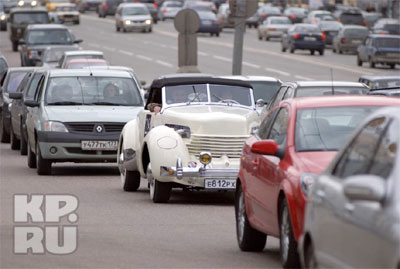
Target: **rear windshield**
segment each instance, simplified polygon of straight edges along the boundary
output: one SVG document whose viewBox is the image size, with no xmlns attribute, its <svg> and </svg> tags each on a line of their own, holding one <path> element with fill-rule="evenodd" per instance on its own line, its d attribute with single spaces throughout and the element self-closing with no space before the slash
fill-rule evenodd
<svg viewBox="0 0 400 269">
<path fill-rule="evenodd" d="M 61 58 L 65 51 L 79 50 L 78 49 L 78 48 L 73 47 L 71 48 L 53 48 L 45 51 L 43 57 L 43 61 L 46 62 L 58 62 Z"/>
<path fill-rule="evenodd" d="M 297 89 L 295 97 L 306 97 L 315 96 L 336 95 L 360 95 L 368 93 L 368 89 L 363 87 L 337 87 L 337 86 L 332 89 L 332 87 L 330 86 L 321 86 L 319 87 L 301 87 Z"/>
<path fill-rule="evenodd" d="M 122 15 L 148 15 L 149 13 L 148 9 L 145 7 L 130 7 L 126 8 L 123 8 L 122 13 Z"/>
<path fill-rule="evenodd" d="M 259 99 L 263 99 L 265 102 L 269 103 L 272 97 L 273 97 L 280 87 L 280 83 L 278 82 L 258 81 L 260 82 L 250 82 L 253 88 L 255 102 Z"/>
<path fill-rule="evenodd" d="M 400 24 L 385 24 L 383 28 L 386 31 L 390 34 L 392 34 L 399 35 L 400 33 Z"/>
<path fill-rule="evenodd" d="M 320 33 L 320 29 L 318 27 L 314 26 L 296 26 L 295 28 L 295 32 L 306 33 Z"/>
<path fill-rule="evenodd" d="M 73 40 L 72 36 L 67 29 L 45 29 L 43 30 L 36 30 L 30 31 L 27 37 L 27 43 L 36 45 L 43 44 L 72 44 Z"/>
<path fill-rule="evenodd" d="M 216 15 L 212 12 L 198 12 L 198 14 L 200 18 L 201 19 L 216 20 Z"/>
<path fill-rule="evenodd" d="M 344 24 L 348 24 L 363 25 L 363 18 L 362 14 L 357 14 L 343 13 L 340 17 L 342 23 Z"/>
<path fill-rule="evenodd" d="M 6 90 L 6 92 L 10 93 L 11 92 L 16 92 L 16 91 L 18 87 L 25 75 L 26 75 L 27 71 L 23 71 L 19 72 L 13 72 L 11 73 L 7 76 L 7 80 L 5 81 L 5 85 L 7 85 Z"/>
<path fill-rule="evenodd" d="M 334 107 L 322 108 L 302 109 L 297 111 L 295 133 L 295 147 L 297 152 L 320 151 L 336 151 L 340 149 L 348 138 L 348 137 L 358 125 L 367 116 L 379 108 L 380 107 L 372 107 Z"/>
<path fill-rule="evenodd" d="M 375 42 L 375 43 L 377 47 L 392 48 L 400 48 L 400 38 L 378 38 Z"/>
<path fill-rule="evenodd" d="M 48 23 L 48 17 L 47 13 L 15 13 L 13 14 L 12 23 L 19 24 L 33 24 L 37 23 L 41 24 Z"/>
<path fill-rule="evenodd" d="M 104 59 L 104 56 L 102 55 L 71 55 L 66 57 L 66 61 L 69 61 L 73 59 Z"/>
<path fill-rule="evenodd" d="M 342 24 L 338 22 L 320 22 L 319 25 L 320 29 L 324 31 L 338 31 L 342 28 Z"/>
<path fill-rule="evenodd" d="M 59 6 L 61 7 L 57 7 L 56 10 L 59 11 L 75 11 L 77 10 L 75 6 Z"/>
<path fill-rule="evenodd" d="M 264 13 L 272 15 L 280 15 L 281 13 L 280 9 L 278 8 L 277 8 L 266 7 L 262 9 L 262 13 Z"/>
<path fill-rule="evenodd" d="M 139 90 L 137 88 L 133 80 L 129 78 L 103 77 L 80 77 L 61 77 L 51 78 L 47 87 L 45 100 L 47 105 L 110 105 L 114 106 L 118 105 L 125 106 L 143 106 Z"/>
<path fill-rule="evenodd" d="M 346 36 L 350 36 L 363 37 L 367 36 L 369 32 L 368 31 L 367 29 L 353 28 L 349 29 L 345 29 L 344 31 L 344 35 Z"/>
<path fill-rule="evenodd" d="M 169 2 L 164 5 L 167 7 L 182 7 L 182 3 L 180 2 Z"/>
<path fill-rule="evenodd" d="M 368 86 L 372 89 L 378 89 L 389 88 L 400 87 L 400 78 L 398 79 L 390 79 L 374 81 L 375 82 L 370 81 L 368 84 Z"/>
<path fill-rule="evenodd" d="M 287 18 L 273 18 L 275 19 L 271 19 L 271 24 L 291 24 L 291 21 Z"/>
</svg>

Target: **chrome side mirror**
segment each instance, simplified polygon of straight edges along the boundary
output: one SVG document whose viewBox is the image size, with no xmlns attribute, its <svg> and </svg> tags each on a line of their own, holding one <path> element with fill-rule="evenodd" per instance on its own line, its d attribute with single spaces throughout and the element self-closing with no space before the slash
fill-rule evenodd
<svg viewBox="0 0 400 269">
<path fill-rule="evenodd" d="M 264 107 L 265 104 L 266 106 L 266 102 L 262 99 L 258 99 L 256 102 L 256 107 Z"/>
</svg>

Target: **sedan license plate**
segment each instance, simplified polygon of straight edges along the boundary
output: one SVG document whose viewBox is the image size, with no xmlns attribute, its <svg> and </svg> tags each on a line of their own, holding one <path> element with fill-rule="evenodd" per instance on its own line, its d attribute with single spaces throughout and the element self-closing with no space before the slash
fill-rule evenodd
<svg viewBox="0 0 400 269">
<path fill-rule="evenodd" d="M 81 141 L 81 149 L 84 150 L 100 150 L 113 151 L 117 150 L 118 146 L 118 141 Z"/>
<path fill-rule="evenodd" d="M 208 189 L 235 189 L 236 187 L 236 179 L 205 179 L 205 188 Z"/>
<path fill-rule="evenodd" d="M 314 41 L 317 39 L 314 37 L 304 37 L 304 40 L 307 41 Z"/>
</svg>

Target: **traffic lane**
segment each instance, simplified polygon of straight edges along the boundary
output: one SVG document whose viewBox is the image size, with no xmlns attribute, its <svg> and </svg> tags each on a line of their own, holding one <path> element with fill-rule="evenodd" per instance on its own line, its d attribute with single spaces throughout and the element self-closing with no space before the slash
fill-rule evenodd
<svg viewBox="0 0 400 269">
<path fill-rule="evenodd" d="M 18 151 L 11 151 L 8 144 L 0 144 L 0 162 L 1 228 L 0 243 L 1 258 L 0 264 L 1 268 L 62 267 L 107 267 L 131 267 L 232 268 L 273 268 L 280 267 L 279 256 L 279 244 L 277 239 L 269 237 L 266 249 L 260 253 L 241 252 L 237 246 L 234 211 L 231 193 L 174 191 L 169 204 L 153 204 L 150 199 L 147 184 L 143 179 L 139 191 L 134 193 L 123 192 L 116 164 L 55 164 L 53 176 L 37 176 L 35 169 L 29 169 L 26 165 L 26 156 L 20 156 Z M 78 250 L 70 255 L 14 255 L 12 251 L 13 247 L 13 194 L 73 194 L 79 199 L 78 216 Z"/>
</svg>

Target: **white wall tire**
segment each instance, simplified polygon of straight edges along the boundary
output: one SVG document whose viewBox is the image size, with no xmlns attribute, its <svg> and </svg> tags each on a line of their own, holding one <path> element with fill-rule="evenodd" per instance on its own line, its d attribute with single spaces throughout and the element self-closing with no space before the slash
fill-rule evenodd
<svg viewBox="0 0 400 269">
<path fill-rule="evenodd" d="M 150 199 L 155 203 L 167 203 L 170 197 L 171 191 L 171 187 L 170 183 L 166 183 L 158 181 L 153 175 L 152 172 L 151 167 L 151 163 L 149 163 L 149 164 L 146 171 L 147 178 L 149 182 L 150 194 Z"/>
</svg>

